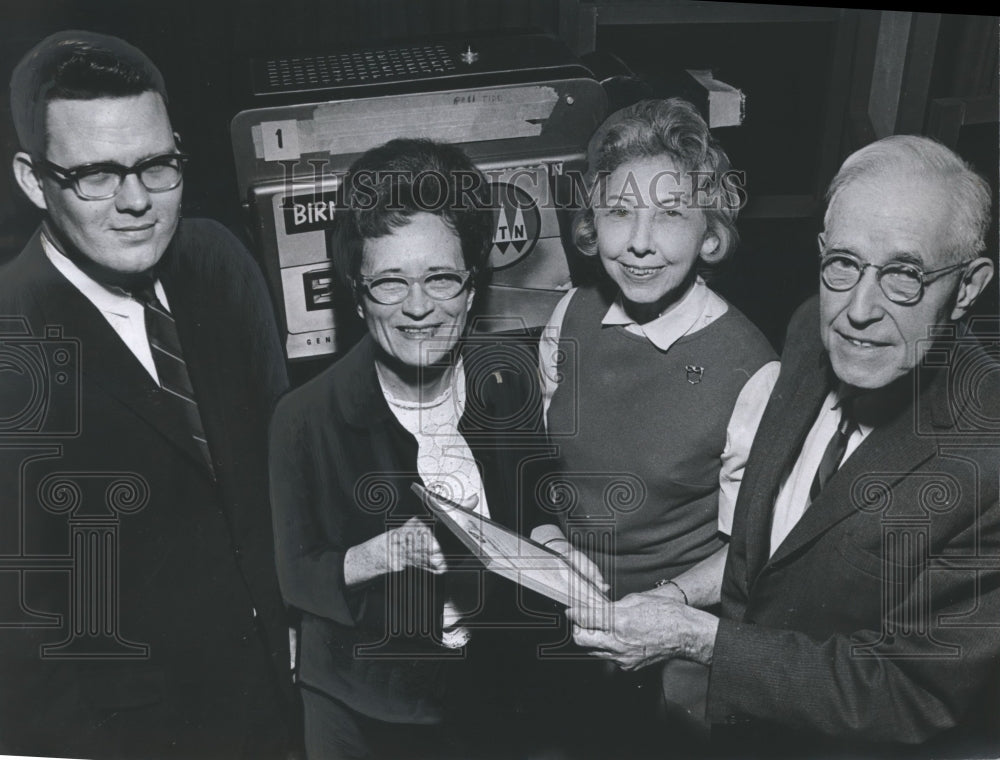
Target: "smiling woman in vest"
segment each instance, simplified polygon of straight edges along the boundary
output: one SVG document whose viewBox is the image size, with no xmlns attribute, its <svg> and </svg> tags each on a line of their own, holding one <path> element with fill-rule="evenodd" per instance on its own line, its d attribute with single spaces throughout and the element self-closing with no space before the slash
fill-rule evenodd
<svg viewBox="0 0 1000 760">
<path fill-rule="evenodd" d="M 587 203 L 575 222 L 575 240 L 582 253 L 598 256 L 607 276 L 599 286 L 571 290 L 557 306 L 541 339 L 540 358 L 548 432 L 560 450 L 553 470 L 538 492 L 553 519 L 535 528 L 533 538 L 560 552 L 574 545 L 587 555 L 586 573 L 603 576 L 613 600 L 654 588 L 702 606 L 717 603 L 717 585 L 708 579 L 721 577 L 736 490 L 752 437 L 777 374 L 776 358 L 766 339 L 748 319 L 709 288 L 700 274 L 725 260 L 738 243 L 735 222 L 742 196 L 741 179 L 693 106 L 682 99 L 644 101 L 612 114 L 588 144 Z M 584 675 L 584 662 L 575 675 L 587 680 L 588 708 L 618 729 L 603 734 L 621 751 L 629 733 L 636 752 L 643 751 L 643 732 L 651 729 L 660 686 L 658 669 L 606 677 L 599 672 Z"/>
</svg>

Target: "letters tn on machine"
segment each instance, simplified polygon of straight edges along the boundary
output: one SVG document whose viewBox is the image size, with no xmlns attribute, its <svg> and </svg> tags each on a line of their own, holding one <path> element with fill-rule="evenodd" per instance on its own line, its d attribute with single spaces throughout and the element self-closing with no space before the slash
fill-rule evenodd
<svg viewBox="0 0 1000 760">
<path fill-rule="evenodd" d="M 329 261 L 329 231 L 346 169 L 363 152 L 396 137 L 422 137 L 459 144 L 487 176 L 498 203 L 490 262 L 495 271 L 482 313 L 496 318 L 496 329 L 542 326 L 562 292 L 570 283 L 570 268 L 562 242 L 569 216 L 555 208 L 571 204 L 573 189 L 565 184 L 570 169 L 582 169 L 588 137 L 604 117 L 606 100 L 601 86 L 558 40 L 543 35 L 516 36 L 255 60 L 250 65 L 250 106 L 233 117 L 231 129 L 240 194 L 247 208 L 267 276 L 280 303 L 288 357 L 298 359 L 338 352 L 338 310 L 353 306 L 338 302 Z"/>
</svg>

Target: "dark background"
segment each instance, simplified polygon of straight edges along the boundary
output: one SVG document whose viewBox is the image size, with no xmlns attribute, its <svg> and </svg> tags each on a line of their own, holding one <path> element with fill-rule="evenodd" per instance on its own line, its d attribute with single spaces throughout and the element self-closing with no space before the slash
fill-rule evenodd
<svg viewBox="0 0 1000 760">
<path fill-rule="evenodd" d="M 193 159 L 185 181 L 184 214 L 215 217 L 240 233 L 248 223 L 236 187 L 229 133 L 231 117 L 248 104 L 244 80 L 250 58 L 267 53 L 327 52 L 440 35 L 479 35 L 532 30 L 556 34 L 603 75 L 621 75 L 623 63 L 657 95 L 666 95 L 668 75 L 680 68 L 714 68 L 717 76 L 747 93 L 747 119 L 741 127 L 716 130 L 737 168 L 745 170 L 751 200 L 740 219 L 741 246 L 714 283 L 718 290 L 756 321 L 775 344 L 779 344 L 791 310 L 816 289 L 816 234 L 821 227 L 822 191 L 846 154 L 870 141 L 890 132 L 929 133 L 943 138 L 987 176 L 997 196 L 998 153 L 997 104 L 997 17 L 841 8 L 768 6 L 690 1 L 585 3 L 574 0 L 329 0 L 44 0 L 34 3 L 0 0 L 0 73 L 5 87 L 0 109 L 0 144 L 5 168 L 17 147 L 10 120 L 7 82 L 15 62 L 44 35 L 63 28 L 86 28 L 124 37 L 150 55 L 167 79 L 172 119 Z M 22 197 L 7 169 L 0 184 L 0 263 L 16 254 L 39 222 L 39 213 Z M 997 281 L 976 310 L 983 315 L 997 315 Z M 897 108 L 886 107 L 878 87 L 892 76 L 894 64 L 899 81 L 888 89 Z M 957 102 L 967 111 L 964 124 L 943 117 Z M 630 97 L 618 79 L 610 84 L 612 99 Z M 997 233 L 994 221 L 988 254 L 997 257 Z"/>
</svg>

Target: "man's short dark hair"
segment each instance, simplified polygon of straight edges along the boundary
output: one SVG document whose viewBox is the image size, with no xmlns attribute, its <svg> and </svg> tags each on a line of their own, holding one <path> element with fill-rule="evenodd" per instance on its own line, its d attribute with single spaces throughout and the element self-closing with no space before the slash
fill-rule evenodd
<svg viewBox="0 0 1000 760">
<path fill-rule="evenodd" d="M 352 164 L 345 179 L 343 206 L 335 215 L 331 239 L 331 253 L 334 269 L 342 284 L 351 289 L 360 271 L 364 241 L 383 237 L 408 224 L 415 214 L 425 212 L 438 216 L 459 239 L 465 268 L 481 276 L 486 273 L 489 250 L 492 243 L 494 219 L 489 189 L 486 179 L 461 149 L 453 145 L 422 139 L 394 139 L 365 153 Z"/>
<path fill-rule="evenodd" d="M 164 79 L 155 65 L 143 52 L 119 38 L 88 31 L 66 30 L 47 37 L 30 50 L 18 63 L 11 77 L 11 110 L 16 132 L 22 149 L 34 156 L 43 156 L 46 145 L 46 109 L 49 102 L 60 99 L 73 100 L 136 96 L 149 91 L 156 92 L 167 102 Z"/>
</svg>

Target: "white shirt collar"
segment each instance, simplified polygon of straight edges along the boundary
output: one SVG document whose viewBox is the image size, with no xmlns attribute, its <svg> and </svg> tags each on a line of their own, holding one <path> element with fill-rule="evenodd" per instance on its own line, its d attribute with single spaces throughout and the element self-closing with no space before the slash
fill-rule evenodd
<svg viewBox="0 0 1000 760">
<path fill-rule="evenodd" d="M 697 276 L 694 284 L 681 300 L 664 313 L 647 323 L 640 325 L 628 316 L 623 306 L 620 292 L 602 319 L 602 325 L 632 327 L 629 332 L 637 332 L 642 334 L 661 351 L 666 351 L 679 339 L 690 332 L 705 326 L 727 310 L 725 302 L 709 288 L 701 277 Z"/>
<path fill-rule="evenodd" d="M 42 247 L 47 257 L 56 269 L 64 276 L 90 301 L 102 312 L 109 312 L 123 316 L 127 315 L 133 310 L 128 306 L 132 301 L 131 296 L 121 289 L 104 286 L 91 278 L 72 261 L 56 248 L 44 232 L 41 236 Z"/>
<path fill-rule="evenodd" d="M 126 291 L 117 287 L 104 285 L 93 279 L 57 248 L 43 231 L 40 237 L 44 253 L 55 268 L 100 311 L 122 317 L 128 317 L 141 312 L 142 306 Z M 154 289 L 161 303 L 169 310 L 169 305 L 161 282 L 158 278 L 154 283 Z M 139 311 L 135 312 L 138 304 Z"/>
</svg>

